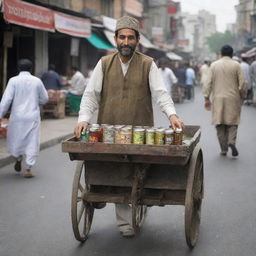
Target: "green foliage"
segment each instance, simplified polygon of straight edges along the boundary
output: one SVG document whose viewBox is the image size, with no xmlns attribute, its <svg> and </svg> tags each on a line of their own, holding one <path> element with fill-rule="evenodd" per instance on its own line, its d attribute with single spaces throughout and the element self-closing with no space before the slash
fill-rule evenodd
<svg viewBox="0 0 256 256">
<path fill-rule="evenodd" d="M 217 32 L 208 37 L 207 37 L 206 41 L 211 51 L 217 54 L 219 53 L 222 46 L 227 44 L 232 46 L 235 40 L 235 36 L 229 31 L 224 32 L 226 33 Z"/>
</svg>

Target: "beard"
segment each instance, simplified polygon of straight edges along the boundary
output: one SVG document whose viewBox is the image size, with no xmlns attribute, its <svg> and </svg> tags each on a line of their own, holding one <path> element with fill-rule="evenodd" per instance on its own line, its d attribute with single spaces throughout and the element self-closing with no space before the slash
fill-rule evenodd
<svg viewBox="0 0 256 256">
<path fill-rule="evenodd" d="M 120 54 L 125 57 L 131 57 L 133 54 L 135 50 L 135 47 L 131 46 L 118 46 L 117 48 Z"/>
</svg>

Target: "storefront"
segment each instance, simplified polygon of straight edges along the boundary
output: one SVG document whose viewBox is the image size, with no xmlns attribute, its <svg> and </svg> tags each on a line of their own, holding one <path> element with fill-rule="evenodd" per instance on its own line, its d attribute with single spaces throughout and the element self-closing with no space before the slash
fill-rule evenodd
<svg viewBox="0 0 256 256">
<path fill-rule="evenodd" d="M 17 61 L 21 58 L 29 58 L 34 64 L 34 68 L 33 73 L 39 77 L 48 67 L 49 62 L 55 64 L 58 72 L 62 75 L 66 75 L 68 67 L 75 65 L 79 67 L 86 57 L 81 54 L 82 45 L 86 38 L 91 36 L 91 21 L 88 19 L 71 15 L 54 10 L 44 7 L 28 3 L 23 1 L 11 0 L 2 0 L 2 13 L 0 13 L 0 44 L 1 48 L 0 53 L 0 75 L 1 79 L 0 84 L 0 99 L 9 78 L 17 74 Z"/>
</svg>

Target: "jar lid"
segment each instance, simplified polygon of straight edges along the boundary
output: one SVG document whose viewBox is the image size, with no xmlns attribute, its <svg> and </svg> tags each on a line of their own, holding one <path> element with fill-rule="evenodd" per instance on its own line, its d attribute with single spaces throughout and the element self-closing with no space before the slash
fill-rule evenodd
<svg viewBox="0 0 256 256">
<path fill-rule="evenodd" d="M 100 125 L 98 124 L 91 124 L 91 127 L 100 127 Z"/>
<path fill-rule="evenodd" d="M 180 128 L 176 128 L 175 132 L 177 133 L 181 133 L 182 131 L 182 129 Z"/>
<path fill-rule="evenodd" d="M 174 132 L 174 130 L 170 128 L 165 130 L 165 134 L 173 134 Z"/>
<path fill-rule="evenodd" d="M 89 131 L 94 132 L 101 130 L 98 128 L 100 127 L 91 127 L 89 130 Z"/>
<path fill-rule="evenodd" d="M 156 132 L 161 132 L 162 133 L 166 130 L 163 128 L 158 128 L 157 127 Z"/>
<path fill-rule="evenodd" d="M 135 127 L 134 132 L 144 132 L 146 130 L 143 128 L 136 128 Z"/>
<path fill-rule="evenodd" d="M 155 129 L 153 128 L 149 128 L 145 130 L 150 133 L 156 132 L 155 131 Z"/>
</svg>

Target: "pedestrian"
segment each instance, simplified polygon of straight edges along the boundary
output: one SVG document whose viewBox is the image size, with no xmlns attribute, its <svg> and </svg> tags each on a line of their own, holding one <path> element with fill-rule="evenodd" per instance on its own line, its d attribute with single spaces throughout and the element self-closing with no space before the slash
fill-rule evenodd
<svg viewBox="0 0 256 256">
<path fill-rule="evenodd" d="M 24 178 L 29 178 L 33 177 L 31 170 L 35 163 L 39 152 L 40 140 L 40 111 L 39 104 L 45 104 L 48 100 L 48 94 L 41 80 L 31 74 L 32 66 L 32 62 L 27 59 L 20 59 L 18 63 L 19 74 L 11 78 L 8 83 L 0 104 L 0 118 L 3 118 L 11 105 L 11 110 L 7 133 L 7 147 L 12 156 L 17 160 L 14 167 L 17 172 L 21 172 L 21 164 L 23 155 L 26 155 L 25 163 L 26 161 L 26 167 L 24 173 Z"/>
<path fill-rule="evenodd" d="M 79 71 L 78 67 L 74 66 L 72 66 L 70 70 L 71 76 L 71 78 L 68 83 L 69 83 L 70 86 L 68 90 L 67 97 L 67 102 L 71 113 L 78 113 L 79 111 L 82 96 L 86 87 L 86 79 L 83 74 Z"/>
<path fill-rule="evenodd" d="M 55 70 L 55 65 L 53 64 L 49 64 L 48 71 L 44 72 L 41 79 L 47 91 L 48 90 L 61 90 L 62 86 L 62 82 L 61 78 L 57 72 Z"/>
<path fill-rule="evenodd" d="M 247 90 L 245 100 L 245 104 L 246 102 L 249 106 L 251 104 L 252 98 L 252 83 L 251 78 L 250 65 L 248 63 L 248 58 L 242 54 L 241 57 L 241 61 L 240 65 L 246 82 L 247 84 Z"/>
<path fill-rule="evenodd" d="M 164 113 L 168 116 L 171 125 L 173 129 L 182 128 L 182 123 L 176 114 L 175 108 L 172 100 L 166 89 L 161 75 L 155 63 L 151 58 L 137 51 L 136 48 L 139 42 L 139 24 L 136 19 L 128 16 L 123 16 L 117 21 L 115 33 L 115 41 L 117 46 L 118 52 L 104 57 L 97 63 L 83 96 L 80 108 L 78 123 L 75 128 L 76 138 L 80 137 L 81 131 L 85 131 L 92 117 L 95 110 L 99 109 L 98 123 L 132 125 L 138 125 L 153 126 L 152 96 L 159 105 Z M 124 204 L 115 204 L 117 221 L 120 232 L 123 236 L 135 236 L 131 221 L 131 206 Z"/>
<path fill-rule="evenodd" d="M 167 67 L 167 60 L 165 58 L 161 58 L 159 61 L 158 66 L 159 64 L 159 70 L 162 76 L 164 83 L 165 86 L 169 95 L 173 95 L 171 94 L 172 90 L 172 86 L 178 82 L 177 78 L 174 73 L 171 69 Z"/>
<path fill-rule="evenodd" d="M 201 66 L 199 70 L 200 78 L 200 84 L 203 88 L 203 86 L 207 78 L 209 70 L 209 61 L 207 60 L 205 60 L 203 65 Z"/>
<path fill-rule="evenodd" d="M 251 95 L 250 95 L 251 97 L 251 101 L 253 104 L 254 93 L 254 89 L 256 86 L 256 60 L 254 59 L 251 64 L 250 67 L 251 84 L 251 93 L 250 91 Z M 250 90 L 249 88 L 248 90 Z"/>
<path fill-rule="evenodd" d="M 240 65 L 237 61 L 232 60 L 233 48 L 228 45 L 224 45 L 221 49 L 221 58 L 211 64 L 207 81 L 203 88 L 203 95 L 205 98 L 205 108 L 207 109 L 211 108 L 212 116 L 212 124 L 216 125 L 217 135 L 221 150 L 221 155 L 225 156 L 228 151 L 228 147 L 230 147 L 232 152 L 232 156 L 238 156 L 238 151 L 236 147 L 237 130 L 240 122 L 241 103 L 246 91 L 246 84 Z"/>
<path fill-rule="evenodd" d="M 185 98 L 185 93 L 186 77 L 186 71 L 185 64 L 181 62 L 178 64 L 178 68 L 177 68 L 175 73 L 178 80 L 177 84 L 180 89 L 182 100 L 186 99 Z"/>
<path fill-rule="evenodd" d="M 190 63 L 187 63 L 186 66 L 187 67 L 186 70 L 186 80 L 185 89 L 187 98 L 189 101 L 192 97 L 194 83 L 196 78 L 194 69 L 190 66 Z"/>
</svg>

